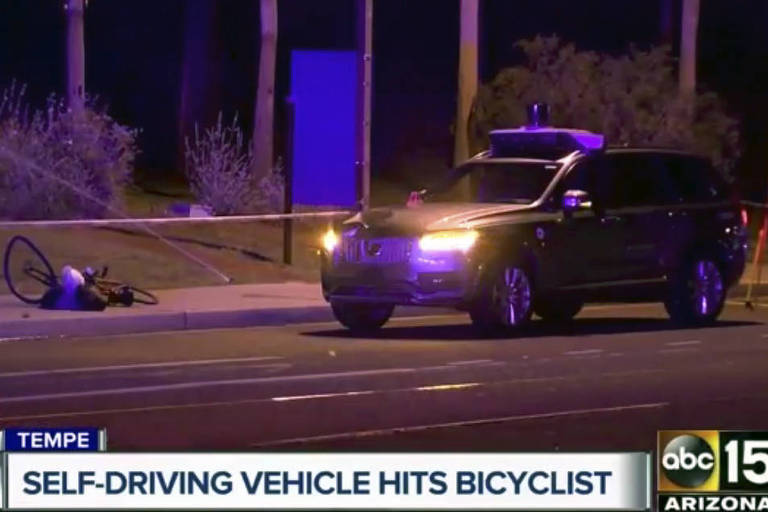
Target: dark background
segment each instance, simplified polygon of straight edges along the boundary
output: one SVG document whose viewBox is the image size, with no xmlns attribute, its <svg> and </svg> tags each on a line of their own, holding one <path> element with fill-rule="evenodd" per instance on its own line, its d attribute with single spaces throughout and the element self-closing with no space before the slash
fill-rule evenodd
<svg viewBox="0 0 768 512">
<path fill-rule="evenodd" d="M 107 104 L 116 120 L 142 129 L 139 168 L 142 179 L 159 180 L 178 173 L 180 149 L 179 117 L 182 94 L 185 90 L 191 118 L 204 124 L 211 123 L 220 109 L 228 117 L 238 112 L 244 126 L 250 129 L 258 66 L 259 12 L 257 0 L 90 0 L 86 13 L 86 89 Z M 396 182 L 401 186 L 418 185 L 425 170 L 439 171 L 450 165 L 452 153 L 452 125 L 455 114 L 459 26 L 459 0 L 375 0 L 374 33 L 374 78 L 373 173 L 377 183 Z M 557 34 L 581 49 L 620 53 L 634 44 L 642 48 L 669 41 L 676 53 L 679 34 L 680 0 L 615 1 L 611 0 L 482 0 L 481 79 L 487 82 L 502 68 L 519 63 L 520 55 L 513 42 L 540 34 Z M 742 121 L 744 154 L 737 171 L 745 197 L 763 198 L 768 150 L 765 118 L 768 113 L 768 3 L 764 0 L 701 0 L 698 70 L 699 87 L 715 90 L 725 98 L 732 114 Z M 27 84 L 29 100 L 40 106 L 49 94 L 64 91 L 65 20 L 61 0 L 0 0 L 0 87 L 15 81 Z M 355 43 L 354 0 L 279 0 L 279 42 L 276 121 L 278 156 L 282 147 L 282 99 L 288 94 L 289 51 L 294 48 L 352 49 Z"/>
</svg>

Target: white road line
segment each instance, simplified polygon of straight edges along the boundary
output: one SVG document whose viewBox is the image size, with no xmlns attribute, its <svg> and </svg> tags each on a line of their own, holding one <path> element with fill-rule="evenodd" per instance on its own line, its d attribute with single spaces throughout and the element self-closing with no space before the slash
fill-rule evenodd
<svg viewBox="0 0 768 512">
<path fill-rule="evenodd" d="M 587 349 L 585 350 L 569 351 L 562 353 L 565 355 L 573 356 L 590 355 L 594 355 L 602 353 L 604 351 L 601 349 Z"/>
<path fill-rule="evenodd" d="M 332 393 L 326 393 L 303 395 L 296 395 L 276 397 L 266 399 L 275 402 L 282 402 L 308 400 L 326 398 L 334 398 L 374 394 L 378 392 L 374 390 L 366 390 L 362 391 L 355 391 Z"/>
<path fill-rule="evenodd" d="M 218 387 L 285 382 L 292 382 L 368 376 L 389 375 L 447 370 L 453 369 L 451 366 L 437 366 L 410 368 L 395 368 L 351 371 L 330 373 L 303 374 L 208 381 L 198 381 L 157 385 L 93 390 L 4 397 L 0 397 L 0 404 L 75 398 L 118 395 L 137 393 L 146 393 Z"/>
<path fill-rule="evenodd" d="M 656 352 L 661 353 L 672 353 L 691 352 L 695 352 L 700 350 L 697 348 L 680 347 L 680 348 L 661 349 Z"/>
<path fill-rule="evenodd" d="M 413 426 L 395 427 L 390 428 L 348 432 L 318 436 L 291 438 L 251 444 L 251 446 L 259 448 L 282 445 L 339 440 L 343 439 L 374 436 L 413 432 L 442 428 L 474 426 L 508 422 L 555 418 L 589 414 L 608 413 L 635 410 L 657 409 L 669 406 L 669 402 L 636 404 L 611 407 L 580 409 L 534 414 L 499 417 Z"/>
<path fill-rule="evenodd" d="M 0 416 L 0 421 L 7 422 L 26 420 L 34 420 L 94 416 L 108 414 L 116 414 L 137 413 L 204 408 L 223 406 L 234 406 L 275 402 L 288 402 L 296 400 L 327 399 L 357 395 L 369 395 L 398 393 L 420 391 L 426 392 L 459 390 L 477 387 L 492 387 L 509 385 L 567 381 L 570 377 L 565 376 L 522 378 L 496 381 L 442 384 L 403 388 L 358 390 L 338 392 L 322 393 L 310 395 L 293 395 L 235 400 L 200 402 L 195 403 L 154 405 L 138 407 L 85 410 L 78 410 L 62 412 L 53 412 L 38 414 L 27 414 L 15 416 Z M 621 372 L 612 372 L 600 374 L 600 378 L 634 377 L 638 375 L 647 375 L 665 373 L 661 369 L 644 369 Z"/>
<path fill-rule="evenodd" d="M 681 346 L 698 345 L 702 343 L 700 340 L 688 340 L 686 341 L 678 341 L 668 342 L 664 344 L 667 346 Z"/>
<path fill-rule="evenodd" d="M 10 372 L 0 373 L 0 378 L 26 377 L 30 376 L 81 373 L 119 371 L 143 369 L 168 368 L 178 367 L 212 365 L 234 363 L 244 363 L 262 361 L 278 360 L 284 358 L 277 356 L 263 356 L 259 357 L 233 358 L 217 359 L 195 360 L 131 364 L 123 365 L 71 368 Z"/>
<path fill-rule="evenodd" d="M 447 363 L 448 365 L 455 366 L 475 365 L 482 364 L 493 363 L 493 360 L 489 359 L 478 359 L 476 360 L 468 360 L 451 362 Z"/>
</svg>

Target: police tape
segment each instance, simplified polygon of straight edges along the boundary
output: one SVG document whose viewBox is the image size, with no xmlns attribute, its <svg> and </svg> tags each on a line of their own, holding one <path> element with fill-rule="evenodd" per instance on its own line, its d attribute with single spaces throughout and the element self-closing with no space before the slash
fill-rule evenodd
<svg viewBox="0 0 768 512">
<path fill-rule="evenodd" d="M 752 207 L 765 209 L 768 208 L 768 203 L 763 203 L 752 201 L 743 200 L 739 203 L 744 206 L 748 206 Z"/>
<path fill-rule="evenodd" d="M 198 217 L 170 217 L 148 218 L 116 218 L 94 219 L 48 220 L 13 221 L 0 221 L 0 228 L 12 229 L 19 228 L 79 227 L 93 227 L 143 224 L 150 225 L 205 223 L 269 221 L 313 219 L 330 219 L 352 215 L 354 212 L 350 210 L 333 210 L 329 211 L 294 213 L 222 216 Z"/>
</svg>

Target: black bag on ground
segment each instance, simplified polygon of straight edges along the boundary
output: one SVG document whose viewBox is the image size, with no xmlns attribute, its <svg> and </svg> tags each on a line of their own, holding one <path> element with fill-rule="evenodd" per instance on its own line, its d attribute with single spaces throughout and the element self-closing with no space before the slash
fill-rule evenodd
<svg viewBox="0 0 768 512">
<path fill-rule="evenodd" d="M 66 289 L 60 285 L 50 288 L 44 295 L 40 304 L 41 309 L 69 310 L 98 311 L 102 311 L 108 306 L 108 300 L 95 286 L 83 285 L 78 286 L 74 292 L 65 290 Z"/>
</svg>

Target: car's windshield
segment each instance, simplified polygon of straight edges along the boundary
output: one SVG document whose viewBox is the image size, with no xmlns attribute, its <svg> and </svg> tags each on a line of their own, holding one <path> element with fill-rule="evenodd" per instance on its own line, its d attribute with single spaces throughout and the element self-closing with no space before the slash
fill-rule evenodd
<svg viewBox="0 0 768 512">
<path fill-rule="evenodd" d="M 545 163 L 492 162 L 483 161 L 466 164 L 455 170 L 444 186 L 432 190 L 428 197 L 432 201 L 506 203 L 525 204 L 533 202 L 541 196 L 557 172 L 560 165 Z"/>
</svg>

